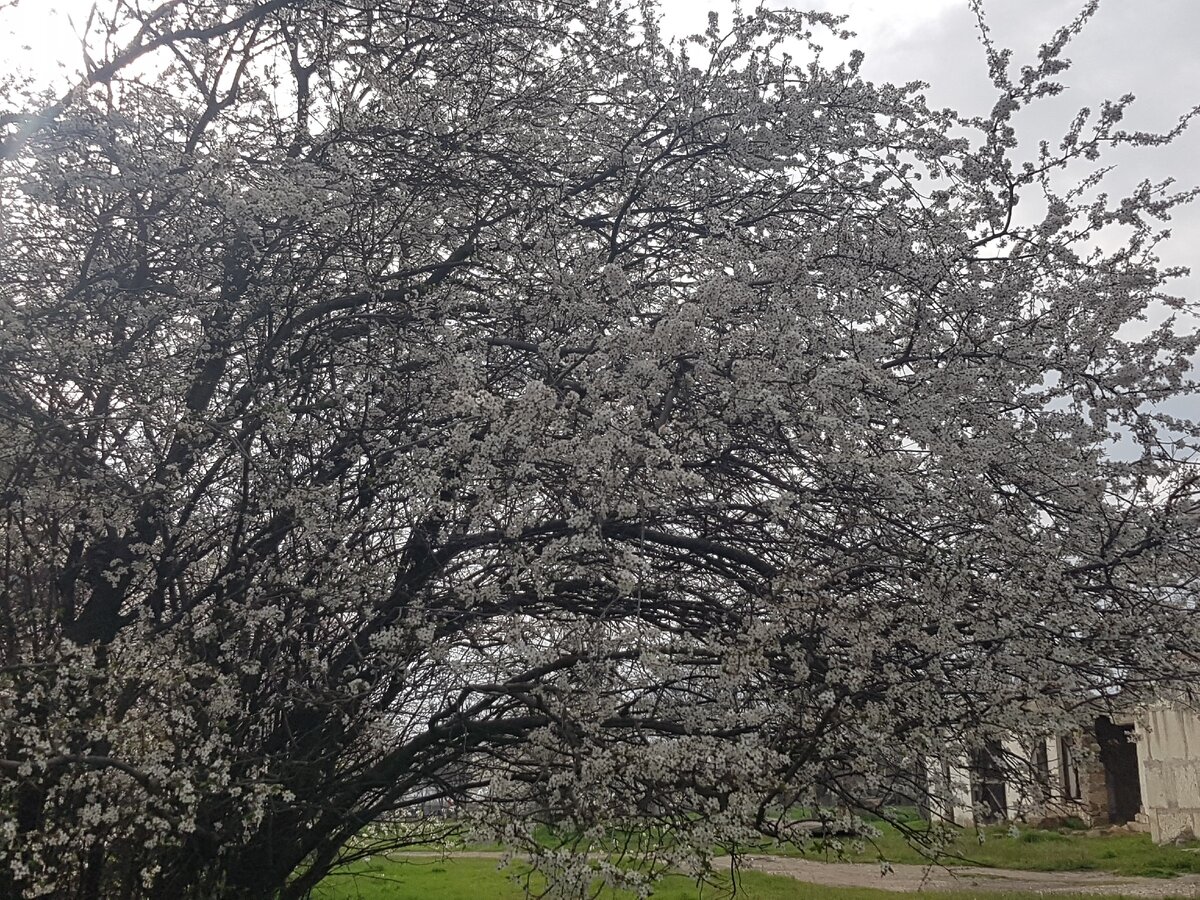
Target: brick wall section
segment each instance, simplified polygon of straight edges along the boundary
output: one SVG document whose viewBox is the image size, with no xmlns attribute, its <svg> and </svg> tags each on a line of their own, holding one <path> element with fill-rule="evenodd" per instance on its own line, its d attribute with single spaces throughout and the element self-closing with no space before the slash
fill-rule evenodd
<svg viewBox="0 0 1200 900">
<path fill-rule="evenodd" d="M 1110 801 L 1106 774 L 1100 759 L 1100 749 L 1093 733 L 1086 731 L 1079 736 L 1084 752 L 1080 765 L 1081 801 L 1086 808 L 1091 822 L 1096 825 L 1103 825 L 1110 821 Z"/>
</svg>

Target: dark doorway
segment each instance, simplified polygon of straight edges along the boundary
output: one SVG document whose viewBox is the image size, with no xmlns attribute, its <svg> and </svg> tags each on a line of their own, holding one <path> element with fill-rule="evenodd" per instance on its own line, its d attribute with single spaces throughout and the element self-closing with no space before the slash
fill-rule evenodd
<svg viewBox="0 0 1200 900">
<path fill-rule="evenodd" d="M 1107 787 L 1109 822 L 1115 824 L 1123 824 L 1133 820 L 1140 811 L 1142 802 L 1138 769 L 1137 746 L 1132 741 L 1133 725 L 1116 725 L 1107 717 L 1101 717 L 1096 720 L 1095 730 Z"/>
<path fill-rule="evenodd" d="M 971 771 L 972 801 L 976 808 L 982 807 L 983 819 L 984 823 L 993 823 L 1007 818 L 1007 805 L 1006 788 L 1002 766 L 1003 750 L 999 741 L 988 741 L 983 748 L 973 753 Z"/>
</svg>

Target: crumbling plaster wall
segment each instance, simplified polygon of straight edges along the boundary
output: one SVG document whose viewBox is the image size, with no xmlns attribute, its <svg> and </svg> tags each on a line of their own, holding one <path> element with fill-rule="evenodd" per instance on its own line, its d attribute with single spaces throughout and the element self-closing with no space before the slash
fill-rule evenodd
<svg viewBox="0 0 1200 900">
<path fill-rule="evenodd" d="M 1200 716 L 1184 706 L 1164 703 L 1147 708 L 1137 718 L 1139 775 L 1141 780 L 1142 809 L 1149 821 L 1151 836 L 1156 843 L 1169 842 L 1190 831 L 1194 835 L 1200 835 Z"/>
</svg>

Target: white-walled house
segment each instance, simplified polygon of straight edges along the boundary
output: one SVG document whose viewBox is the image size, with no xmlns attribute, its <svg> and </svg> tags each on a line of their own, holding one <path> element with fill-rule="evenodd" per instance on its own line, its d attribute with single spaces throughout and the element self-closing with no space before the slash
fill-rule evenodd
<svg viewBox="0 0 1200 900">
<path fill-rule="evenodd" d="M 1097 716 L 1091 729 L 1066 735 L 1022 740 L 1016 738 L 992 742 L 967 758 L 934 760 L 928 765 L 932 800 L 929 812 L 933 819 L 968 827 L 979 821 L 1025 821 L 1034 823 L 1070 817 L 1078 818 L 1090 825 L 1123 825 L 1148 831 L 1157 843 L 1200 834 L 1200 713 L 1181 703 L 1161 702 L 1122 716 Z"/>
</svg>

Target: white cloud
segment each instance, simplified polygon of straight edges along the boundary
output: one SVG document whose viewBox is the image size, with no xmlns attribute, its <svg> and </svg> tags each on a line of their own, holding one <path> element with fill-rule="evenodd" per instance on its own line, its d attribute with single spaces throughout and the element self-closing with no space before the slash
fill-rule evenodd
<svg viewBox="0 0 1200 900">
<path fill-rule="evenodd" d="M 867 52 L 902 41 L 906 41 L 921 33 L 928 32 L 932 26 L 949 13 L 962 12 L 965 7 L 965 0 L 814 0 L 809 6 L 817 10 L 849 15 L 847 27 L 856 33 L 854 44 Z"/>
</svg>

